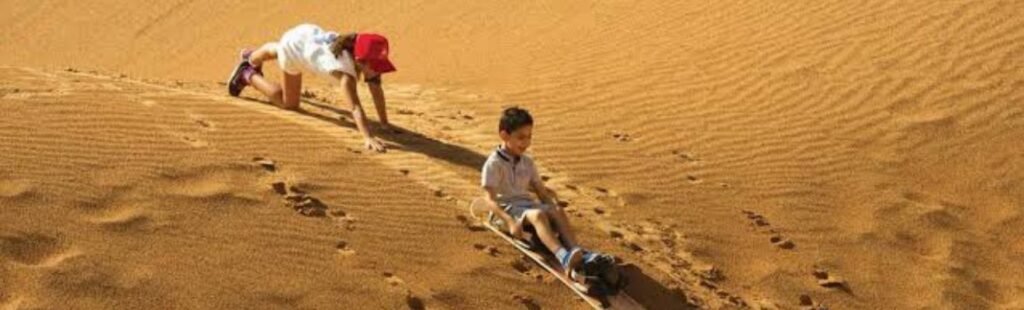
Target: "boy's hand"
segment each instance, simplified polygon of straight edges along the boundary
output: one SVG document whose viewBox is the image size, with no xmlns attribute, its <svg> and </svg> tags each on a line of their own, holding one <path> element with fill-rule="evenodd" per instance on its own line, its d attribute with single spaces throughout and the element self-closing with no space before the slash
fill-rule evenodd
<svg viewBox="0 0 1024 310">
<path fill-rule="evenodd" d="M 364 145 L 367 149 L 382 153 L 386 152 L 386 148 L 383 143 L 382 143 L 378 140 L 374 138 L 366 138 L 364 141 Z"/>
<path fill-rule="evenodd" d="M 513 237 L 517 239 L 522 239 L 523 237 L 523 230 L 522 223 L 518 221 L 512 221 L 507 224 L 509 230 L 509 234 Z"/>
</svg>

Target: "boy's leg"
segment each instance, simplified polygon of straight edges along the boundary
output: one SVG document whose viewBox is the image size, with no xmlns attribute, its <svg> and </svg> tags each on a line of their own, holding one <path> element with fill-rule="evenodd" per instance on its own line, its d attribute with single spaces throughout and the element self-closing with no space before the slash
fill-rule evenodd
<svg viewBox="0 0 1024 310">
<path fill-rule="evenodd" d="M 248 61 L 251 66 L 258 72 L 254 74 L 248 74 L 244 76 L 246 82 L 262 93 L 267 96 L 272 103 L 278 106 L 284 106 L 283 95 L 284 92 L 281 86 L 276 83 L 270 81 L 263 76 L 261 72 L 263 63 L 269 60 L 276 60 L 277 56 L 277 43 L 272 42 L 265 44 L 249 54 Z"/>
<path fill-rule="evenodd" d="M 563 246 L 557 236 L 555 230 L 551 226 L 549 216 L 541 210 L 530 210 L 525 212 L 524 217 L 535 229 L 539 238 L 546 247 L 553 253 L 562 248 Z"/>
<path fill-rule="evenodd" d="M 583 261 L 582 251 L 574 247 L 564 247 L 557 235 L 556 230 L 552 227 L 552 223 L 550 217 L 546 211 L 534 209 L 528 211 L 524 214 L 525 218 L 534 226 L 538 236 L 545 245 L 555 256 L 560 261 L 567 272 L 577 269 Z"/>
<path fill-rule="evenodd" d="M 282 108 L 294 110 L 298 108 L 300 103 L 300 99 L 302 80 L 301 74 L 292 74 L 285 72 L 283 78 L 284 85 L 282 97 L 283 101 Z"/>
<path fill-rule="evenodd" d="M 568 218 L 565 213 L 561 208 L 551 207 L 546 212 L 555 224 L 555 227 L 563 244 L 569 248 L 573 248 L 578 247 L 574 232 L 572 230 L 569 224 Z"/>
<path fill-rule="evenodd" d="M 278 106 L 284 106 L 283 101 L 283 92 L 282 87 L 275 83 L 270 81 L 260 74 L 253 74 L 248 81 L 251 85 L 269 98 L 272 103 Z"/>
<path fill-rule="evenodd" d="M 259 68 L 262 67 L 263 62 L 270 60 L 276 60 L 277 56 L 277 42 L 271 42 L 265 44 L 256 50 L 252 52 L 249 58 L 249 63 L 255 67 Z"/>
</svg>

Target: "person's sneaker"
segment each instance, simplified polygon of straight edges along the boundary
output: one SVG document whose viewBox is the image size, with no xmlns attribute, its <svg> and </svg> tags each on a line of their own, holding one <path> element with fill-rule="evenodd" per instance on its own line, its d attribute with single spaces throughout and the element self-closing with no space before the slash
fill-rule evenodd
<svg viewBox="0 0 1024 310">
<path fill-rule="evenodd" d="M 251 67 L 250 57 L 254 50 L 246 48 L 240 51 L 240 59 L 243 61 L 250 62 L 249 63 Z M 261 66 L 257 67 L 258 66 L 252 66 L 255 70 L 255 72 L 261 75 L 263 74 Z"/>
<path fill-rule="evenodd" d="M 248 49 L 243 49 L 240 53 L 240 57 L 241 59 L 227 81 L 227 86 L 229 94 L 237 97 L 245 87 L 249 85 L 248 80 L 252 74 L 262 74 L 260 68 L 254 68 L 249 62 L 249 57 L 253 51 Z"/>
</svg>

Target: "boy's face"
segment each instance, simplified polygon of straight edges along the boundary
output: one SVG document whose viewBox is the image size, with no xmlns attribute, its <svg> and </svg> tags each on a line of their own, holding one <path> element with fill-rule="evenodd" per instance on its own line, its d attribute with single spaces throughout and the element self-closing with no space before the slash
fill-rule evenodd
<svg viewBox="0 0 1024 310">
<path fill-rule="evenodd" d="M 519 128 L 510 133 L 503 131 L 499 133 L 507 150 L 514 155 L 521 156 L 529 147 L 532 141 L 532 125 L 528 125 Z"/>
</svg>

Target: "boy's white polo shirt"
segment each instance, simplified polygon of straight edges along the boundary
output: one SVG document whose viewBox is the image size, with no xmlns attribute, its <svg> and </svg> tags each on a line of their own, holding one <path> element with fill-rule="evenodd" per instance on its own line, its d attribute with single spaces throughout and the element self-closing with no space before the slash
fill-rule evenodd
<svg viewBox="0 0 1024 310">
<path fill-rule="evenodd" d="M 523 155 L 517 158 L 499 147 L 487 159 L 482 169 L 481 185 L 495 190 L 499 204 L 505 204 L 517 201 L 532 201 L 530 190 L 532 183 L 540 184 L 541 180 L 533 161 L 529 156 Z"/>
</svg>

